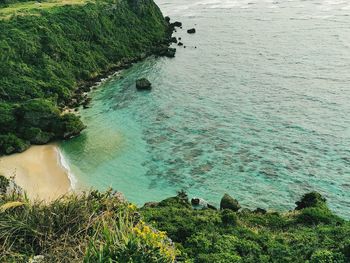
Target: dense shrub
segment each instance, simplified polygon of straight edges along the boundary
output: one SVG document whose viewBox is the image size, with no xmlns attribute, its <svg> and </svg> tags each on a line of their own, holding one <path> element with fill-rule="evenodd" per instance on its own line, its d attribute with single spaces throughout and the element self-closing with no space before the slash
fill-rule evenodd
<svg viewBox="0 0 350 263">
<path fill-rule="evenodd" d="M 159 9 L 153 1 L 108 0 L 90 2 L 84 5 L 55 6 L 43 9 L 32 8 L 24 14 L 17 15 L 13 11 L 13 16 L 7 19 L 0 17 L 0 133 L 2 140 L 0 147 L 0 154 L 12 153 L 23 149 L 20 145 L 25 141 L 34 144 L 41 144 L 56 138 L 66 138 L 78 134 L 84 127 L 80 120 L 72 115 L 60 116 L 60 109 L 69 103 L 79 85 L 96 77 L 119 65 L 122 61 L 135 59 L 151 53 L 154 49 L 167 35 L 167 26 Z M 13 4 L 14 0 L 2 0 L 0 4 Z M 27 5 L 36 5 L 35 1 Z"/>
<path fill-rule="evenodd" d="M 35 256 L 40 255 L 44 257 L 43 262 L 120 262 L 169 263 L 173 262 L 176 254 L 175 248 L 164 232 L 157 231 L 138 219 L 134 204 L 130 205 L 121 200 L 112 192 L 100 193 L 96 191 L 78 196 L 68 196 L 55 201 L 51 204 L 33 203 L 28 202 L 22 195 L 9 193 L 0 200 L 0 262 L 30 262 Z"/>
<path fill-rule="evenodd" d="M 344 221 L 338 217 L 331 212 L 328 208 L 310 207 L 311 208 L 306 208 L 302 210 L 300 214 L 297 217 L 297 221 L 304 224 L 315 225 L 323 223 L 324 224 L 340 224 Z"/>
<path fill-rule="evenodd" d="M 0 149 L 1 149 L 0 153 L 10 154 L 16 152 L 22 152 L 26 150 L 29 146 L 29 143 L 17 137 L 16 135 L 9 133 L 10 134 L 0 135 Z"/>
<path fill-rule="evenodd" d="M 312 192 L 305 194 L 301 199 L 301 200 L 296 202 L 297 208 L 296 206 L 296 210 L 300 210 L 305 208 L 316 207 L 324 207 L 326 203 L 326 199 L 320 194 L 316 192 Z"/>
<path fill-rule="evenodd" d="M 233 211 L 226 209 L 221 212 L 221 218 L 223 223 L 227 225 L 230 225 L 235 226 L 237 224 L 238 220 L 237 216 L 236 215 Z"/>
<path fill-rule="evenodd" d="M 291 262 L 295 263 L 314 262 L 347 262 L 350 254 L 349 249 L 350 224 L 333 214 L 328 208 L 323 197 L 314 194 L 311 195 L 321 197 L 317 200 L 322 200 L 322 206 L 318 201 L 316 206 L 305 208 L 300 211 L 283 214 L 275 212 L 269 212 L 262 214 L 252 212 L 242 209 L 242 212 L 235 212 L 228 210 L 219 211 L 211 210 L 194 210 L 180 198 L 172 198 L 155 207 L 145 207 L 140 210 L 146 221 L 152 224 L 159 230 L 166 231 L 169 237 L 174 241 L 181 250 L 182 256 L 193 262 L 254 262 Z"/>
<path fill-rule="evenodd" d="M 333 253 L 332 251 L 326 250 L 316 250 L 311 257 L 310 263 L 345 263 L 345 259 L 343 255 L 339 253 Z"/>
</svg>

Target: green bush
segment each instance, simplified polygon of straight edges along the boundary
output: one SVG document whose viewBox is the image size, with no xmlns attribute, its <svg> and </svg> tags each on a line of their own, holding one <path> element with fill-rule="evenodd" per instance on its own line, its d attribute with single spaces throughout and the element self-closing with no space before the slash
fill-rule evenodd
<svg viewBox="0 0 350 263">
<path fill-rule="evenodd" d="M 166 236 L 164 232 L 161 232 L 151 228 L 142 222 L 142 221 L 135 224 L 135 220 L 132 211 L 124 211 L 119 214 L 117 221 L 111 222 L 102 221 L 95 229 L 94 238 L 91 240 L 84 258 L 84 262 L 127 262 L 150 263 L 154 262 L 161 263 L 169 263 L 174 262 L 176 254 L 175 248 L 171 241 Z"/>
<path fill-rule="evenodd" d="M 316 250 L 311 257 L 310 263 L 345 263 L 344 256 L 338 253 L 333 253 L 332 251 L 326 250 Z"/>
<path fill-rule="evenodd" d="M 151 228 L 146 224 L 139 220 L 134 205 L 129 205 L 120 199 L 111 191 L 103 193 L 95 191 L 86 194 L 67 196 L 48 204 L 37 202 L 29 202 L 22 194 L 10 193 L 0 198 L 0 262 L 29 262 L 37 255 L 42 255 L 45 262 L 143 262 L 147 263 L 158 262 L 170 263 L 174 261 L 176 251 L 174 246 L 164 233 Z"/>
<path fill-rule="evenodd" d="M 1 175 L 0 176 L 0 195 L 5 195 L 10 184 L 10 181 L 5 177 Z"/>
<path fill-rule="evenodd" d="M 324 224 L 340 224 L 344 221 L 335 215 L 327 208 L 311 207 L 312 208 L 307 208 L 303 209 L 299 215 L 297 217 L 297 222 L 304 224 L 311 225 L 315 225 L 323 223 Z"/>
<path fill-rule="evenodd" d="M 16 152 L 22 152 L 26 150 L 29 146 L 29 143 L 17 137 L 16 135 L 10 133 L 5 135 L 0 135 L 0 155 L 1 153 L 10 154 Z"/>
<path fill-rule="evenodd" d="M 305 208 L 316 207 L 324 207 L 326 203 L 326 199 L 320 194 L 316 192 L 312 192 L 305 194 L 301 199 L 301 200 L 296 202 L 297 208 L 296 206 L 296 210 L 300 210 Z"/>
<path fill-rule="evenodd" d="M 238 221 L 238 217 L 237 216 L 233 211 L 226 209 L 221 212 L 221 219 L 223 223 L 223 224 L 228 225 L 234 226 L 237 225 Z"/>
<path fill-rule="evenodd" d="M 22 150 L 19 146 L 25 141 L 35 144 L 41 144 L 56 138 L 68 138 L 78 134 L 85 127 L 76 116 L 71 115 L 61 116 L 61 108 L 69 104 L 72 99 L 79 101 L 83 98 L 82 92 L 76 92 L 79 86 L 119 66 L 122 61 L 133 60 L 152 53 L 157 45 L 167 37 L 167 26 L 160 10 L 153 1 L 103 0 L 90 2 L 84 5 L 77 5 L 55 6 L 44 9 L 31 8 L 29 11 L 7 18 L 0 17 L 0 128 L 3 144 L 0 148 L 0 154 L 6 154 Z M 10 0 L 2 0 L 0 4 L 10 4 L 20 1 Z M 37 5 L 35 1 L 26 5 Z"/>
<path fill-rule="evenodd" d="M 325 204 L 315 207 L 305 208 L 297 212 L 283 214 L 275 212 L 263 214 L 249 213 L 236 213 L 232 211 L 194 210 L 185 203 L 177 202 L 175 197 L 164 202 L 162 206 L 145 207 L 140 210 L 146 221 L 152 224 L 158 229 L 166 232 L 171 239 L 176 242 L 181 251 L 181 255 L 191 262 L 243 262 L 247 263 L 264 262 L 268 263 L 273 262 L 279 263 L 284 262 L 302 263 L 310 261 L 312 256 L 318 250 L 327 250 L 332 252 L 332 257 L 340 262 L 350 254 L 349 250 L 350 223 L 341 219 L 332 213 Z"/>
</svg>

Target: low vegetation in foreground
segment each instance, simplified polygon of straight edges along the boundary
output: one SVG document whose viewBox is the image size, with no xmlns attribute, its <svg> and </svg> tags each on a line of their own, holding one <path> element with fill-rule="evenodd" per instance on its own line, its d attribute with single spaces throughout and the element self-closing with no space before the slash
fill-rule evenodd
<svg viewBox="0 0 350 263">
<path fill-rule="evenodd" d="M 252 211 L 240 207 L 236 201 L 226 195 L 226 201 L 220 203 L 224 209 L 217 210 L 211 206 L 195 210 L 184 193 L 180 193 L 175 197 L 168 198 L 158 203 L 150 203 L 139 209 L 123 200 L 120 195 L 111 191 L 103 193 L 96 191 L 84 194 L 64 197 L 48 205 L 41 203 L 31 203 L 13 187 L 7 187 L 8 181 L 2 177 L 0 191 L 0 262 L 142 262 L 146 263 L 159 262 L 215 262 L 219 263 L 244 262 L 298 262 L 321 263 L 341 263 L 350 262 L 350 223 L 333 214 L 328 208 L 325 199 L 317 193 L 305 194 L 300 201 L 296 203 L 296 210 L 285 213 L 269 212 L 259 209 Z"/>
<path fill-rule="evenodd" d="M 95 191 L 80 195 L 73 195 L 61 198 L 48 205 L 36 202 L 31 203 L 21 194 L 16 189 L 6 190 L 8 181 L 0 176 L 0 194 L 0 262 L 35 262 L 39 263 L 58 262 L 124 262 L 128 263 L 141 262 L 157 262 L 161 263 L 174 262 L 176 251 L 174 245 L 164 232 L 159 231 L 143 221 L 135 206 L 126 202 L 119 194 L 111 191 L 100 193 Z"/>
</svg>

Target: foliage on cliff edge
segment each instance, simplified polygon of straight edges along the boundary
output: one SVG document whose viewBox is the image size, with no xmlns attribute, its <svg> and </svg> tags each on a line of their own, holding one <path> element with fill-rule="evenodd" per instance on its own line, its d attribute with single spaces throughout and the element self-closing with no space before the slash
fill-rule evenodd
<svg viewBox="0 0 350 263">
<path fill-rule="evenodd" d="M 15 12 L 8 18 L 0 18 L 0 150 L 0 154 L 8 154 L 25 150 L 31 144 L 43 144 L 54 139 L 68 138 L 79 133 L 84 127 L 79 118 L 71 114 L 62 115 L 61 109 L 75 100 L 81 99 L 85 94 L 76 94 L 77 89 L 84 81 L 88 81 L 126 61 L 139 58 L 151 53 L 154 48 L 166 38 L 167 26 L 159 9 L 152 0 L 103 0 L 101 1 L 89 1 L 84 5 L 75 5 L 59 6 L 43 9 L 32 8 L 25 13 L 20 15 Z M 36 2 L 25 4 L 36 6 Z"/>
</svg>

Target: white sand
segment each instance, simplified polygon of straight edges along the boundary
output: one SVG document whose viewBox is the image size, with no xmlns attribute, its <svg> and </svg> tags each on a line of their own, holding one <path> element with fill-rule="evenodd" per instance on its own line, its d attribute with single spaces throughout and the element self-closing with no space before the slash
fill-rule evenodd
<svg viewBox="0 0 350 263">
<path fill-rule="evenodd" d="M 14 176 L 16 184 L 26 191 L 29 198 L 33 200 L 37 199 L 45 201 L 51 201 L 69 192 L 71 188 L 71 183 L 68 176 L 68 171 L 64 168 L 60 162 L 60 158 L 58 148 L 56 145 L 50 144 L 51 145 L 37 146 L 33 146 L 23 153 L 2 157 L 0 159 L 0 174 L 8 178 Z"/>
</svg>

